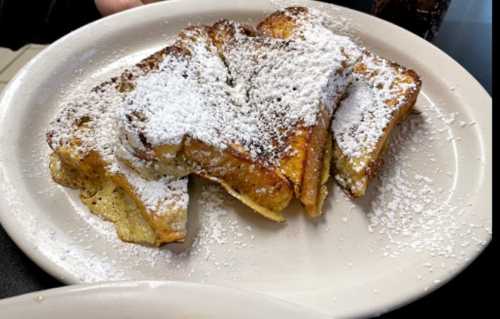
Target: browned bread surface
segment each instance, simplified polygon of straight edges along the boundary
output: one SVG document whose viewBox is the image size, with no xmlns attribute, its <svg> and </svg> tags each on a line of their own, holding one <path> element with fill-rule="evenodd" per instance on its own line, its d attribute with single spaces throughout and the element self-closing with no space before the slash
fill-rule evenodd
<svg viewBox="0 0 500 319">
<path fill-rule="evenodd" d="M 280 213 L 294 195 L 302 202 L 310 216 L 320 215 L 321 200 L 325 197 L 326 187 L 322 177 L 329 168 L 324 165 L 325 154 L 330 154 L 328 139 L 332 111 L 347 85 L 347 74 L 357 58 L 345 53 L 344 48 L 356 51 L 358 47 L 347 38 L 336 36 L 323 26 L 321 20 L 304 8 L 290 8 L 275 13 L 262 21 L 256 30 L 231 21 L 222 20 L 209 27 L 185 31 L 184 42 L 178 44 L 186 53 L 181 59 L 164 62 L 163 67 L 170 70 L 170 74 L 178 72 L 186 75 L 183 79 L 170 75 L 172 83 L 164 79 L 147 79 L 149 87 L 160 82 L 176 90 L 176 84 L 187 80 L 178 93 L 194 97 L 199 91 L 203 93 L 201 99 L 210 99 L 214 92 L 225 91 L 230 98 L 217 96 L 214 100 L 192 114 L 208 112 L 207 117 L 214 116 L 213 122 L 199 123 L 200 127 L 207 126 L 206 131 L 200 133 L 196 126 L 191 132 L 187 130 L 174 139 L 161 141 L 163 129 L 185 119 L 170 117 L 175 111 L 166 112 L 157 106 L 143 108 L 144 103 L 149 103 L 148 91 L 143 92 L 130 100 L 131 107 L 125 125 L 126 138 L 136 156 L 161 162 L 164 167 L 172 166 L 181 167 L 184 172 L 197 174 L 220 183 L 232 194 L 263 215 L 276 221 L 285 219 Z M 303 80 L 305 74 L 315 71 L 313 61 L 324 58 L 328 67 L 317 71 L 321 77 Z M 307 65 L 294 65 L 300 57 L 301 51 L 306 52 L 315 45 L 319 48 L 309 60 L 303 60 Z M 295 96 L 315 106 L 297 110 L 288 104 Z M 241 122 L 241 128 L 248 124 L 257 134 L 253 135 L 230 122 Z M 311 33 L 319 37 L 320 43 L 306 42 Z M 293 118 L 295 112 L 302 112 L 310 119 Z M 235 116 L 226 122 L 219 120 L 225 116 L 224 111 Z M 318 90 L 329 91 L 329 98 L 324 100 Z M 191 93 L 188 88 L 192 79 L 197 87 Z M 178 103 L 176 96 L 171 100 L 161 95 L 165 102 Z M 248 108 L 250 115 L 242 114 L 239 108 Z M 156 117 L 165 120 L 155 127 Z M 320 82 L 320 87 L 312 87 L 311 82 Z M 156 114 L 150 118 L 142 112 Z M 281 72 L 289 78 L 274 75 Z M 163 102 L 163 106 L 171 103 Z"/>
<path fill-rule="evenodd" d="M 391 133 L 395 126 L 405 119 L 415 104 L 421 85 L 419 77 L 415 72 L 365 50 L 363 57 L 355 67 L 353 72 L 354 82 L 348 90 L 345 98 L 341 103 L 334 116 L 332 127 L 334 137 L 332 174 L 341 187 L 352 197 L 362 197 L 365 193 L 369 182 L 377 173 L 383 163 L 383 154 L 388 145 Z"/>
</svg>

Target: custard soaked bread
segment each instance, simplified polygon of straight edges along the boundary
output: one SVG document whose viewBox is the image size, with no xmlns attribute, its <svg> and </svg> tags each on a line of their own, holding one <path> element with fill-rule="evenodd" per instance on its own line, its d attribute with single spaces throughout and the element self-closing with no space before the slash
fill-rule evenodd
<svg viewBox="0 0 500 319">
<path fill-rule="evenodd" d="M 219 183 L 231 194 L 264 216 L 277 221 L 285 219 L 281 213 L 294 195 L 299 198 L 311 217 L 320 214 L 322 201 L 326 195 L 325 183 L 328 176 L 331 149 L 329 127 L 333 110 L 349 83 L 349 75 L 361 52 L 355 44 L 346 37 L 335 35 L 325 27 L 321 16 L 310 13 L 306 8 L 291 8 L 275 13 L 261 22 L 256 31 L 232 21 L 220 21 L 212 26 L 185 30 L 174 45 L 177 55 L 167 55 L 158 64 L 157 70 L 137 80 L 134 89 L 127 96 L 123 115 L 121 119 L 122 141 L 133 155 L 156 162 L 167 171 L 180 171 L 199 175 Z"/>
<path fill-rule="evenodd" d="M 365 194 L 369 180 L 374 177 L 383 162 L 383 151 L 387 147 L 391 132 L 398 123 L 405 119 L 414 105 L 421 86 L 421 81 L 415 72 L 398 65 L 365 50 L 362 58 L 355 66 L 353 72 L 353 81 L 346 93 L 346 97 L 342 101 L 335 113 L 332 122 L 332 130 L 334 139 L 333 156 L 333 168 L 332 173 L 336 180 L 347 193 L 354 197 L 360 197 Z"/>
<path fill-rule="evenodd" d="M 114 79 L 95 88 L 90 92 L 84 92 L 68 99 L 53 122 L 47 134 L 48 143 L 54 152 L 50 159 L 50 171 L 54 180 L 62 185 L 80 190 L 81 201 L 94 213 L 114 223 L 120 239 L 131 242 L 154 245 L 183 240 L 186 234 L 187 205 L 188 201 L 186 178 L 163 177 L 157 180 L 145 180 L 133 170 L 117 160 L 116 155 L 119 144 L 115 118 L 124 98 L 120 79 Z"/>
</svg>

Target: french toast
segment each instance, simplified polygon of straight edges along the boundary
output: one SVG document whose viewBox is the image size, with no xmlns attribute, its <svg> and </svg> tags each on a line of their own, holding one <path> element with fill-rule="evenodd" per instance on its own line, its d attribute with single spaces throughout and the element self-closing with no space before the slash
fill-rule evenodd
<svg viewBox="0 0 500 319">
<path fill-rule="evenodd" d="M 182 54 L 164 56 L 157 61 L 157 70 L 139 79 L 127 97 L 121 122 L 122 142 L 133 155 L 160 163 L 167 171 L 178 168 L 186 174 L 193 173 L 219 183 L 231 194 L 264 216 L 276 221 L 285 220 L 281 212 L 295 195 L 301 202 L 310 216 L 320 215 L 322 201 L 326 195 L 325 183 L 328 176 L 331 150 L 330 123 L 333 110 L 349 83 L 350 73 L 361 52 L 349 38 L 336 35 L 325 27 L 321 17 L 305 8 L 289 8 L 277 12 L 263 20 L 255 30 L 232 21 L 222 20 L 209 27 L 196 27 L 184 30 L 171 48 Z"/>
<path fill-rule="evenodd" d="M 50 171 L 53 178 L 59 184 L 80 190 L 80 199 L 93 213 L 115 224 L 119 238 L 125 241 L 157 246 L 165 243 L 183 240 L 186 234 L 186 227 L 188 196 L 186 178 L 163 177 L 157 180 L 146 180 L 129 167 L 117 160 L 115 153 L 119 140 L 114 119 L 115 113 L 121 104 L 120 79 L 114 79 L 95 88 L 90 92 L 72 97 L 65 103 L 47 133 L 47 140 L 53 152 L 50 158 Z"/>
<path fill-rule="evenodd" d="M 394 126 L 407 115 L 415 103 L 421 84 L 416 73 L 378 56 L 356 44 L 350 38 L 332 33 L 321 14 L 303 7 L 291 7 L 276 12 L 262 20 L 255 28 L 224 19 L 208 26 L 191 26 L 181 31 L 170 45 L 144 59 L 118 76 L 68 100 L 51 125 L 46 139 L 53 152 L 49 161 L 52 178 L 61 185 L 79 189 L 81 201 L 94 213 L 114 223 L 120 238 L 125 241 L 154 245 L 183 240 L 186 235 L 188 196 L 187 181 L 188 175 L 196 175 L 218 183 L 231 195 L 268 219 L 279 222 L 286 220 L 282 212 L 294 197 L 301 202 L 310 217 L 322 214 L 322 204 L 327 195 L 326 183 L 331 173 L 344 190 L 352 197 L 363 196 L 370 180 L 382 164 L 382 154 Z"/>
<path fill-rule="evenodd" d="M 383 164 L 383 153 L 387 147 L 392 130 L 399 123 L 404 120 L 411 111 L 416 101 L 421 85 L 419 77 L 414 71 L 403 67 L 364 49 L 363 57 L 355 66 L 353 70 L 353 81 L 346 93 L 346 97 L 342 100 L 333 117 L 332 124 L 333 140 L 333 162 L 332 173 L 335 179 L 348 195 L 359 198 L 365 194 L 368 184 Z"/>
</svg>

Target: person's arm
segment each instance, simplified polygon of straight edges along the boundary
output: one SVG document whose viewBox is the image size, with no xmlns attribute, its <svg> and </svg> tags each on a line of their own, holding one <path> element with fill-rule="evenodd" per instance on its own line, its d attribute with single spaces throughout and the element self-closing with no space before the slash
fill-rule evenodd
<svg viewBox="0 0 500 319">
<path fill-rule="evenodd" d="M 8 47 L 15 50 L 28 43 L 50 43 L 64 35 L 81 26 L 107 15 L 146 3 L 153 2 L 152 0 L 34 0 L 0 0 L 0 46 Z"/>
</svg>

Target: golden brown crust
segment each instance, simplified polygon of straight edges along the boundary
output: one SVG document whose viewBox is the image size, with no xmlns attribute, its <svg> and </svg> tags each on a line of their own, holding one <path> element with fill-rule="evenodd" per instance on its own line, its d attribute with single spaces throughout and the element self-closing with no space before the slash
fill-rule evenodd
<svg viewBox="0 0 500 319">
<path fill-rule="evenodd" d="M 266 18 L 257 25 L 257 30 L 261 33 L 268 36 L 276 38 L 286 39 L 292 36 L 297 26 L 297 18 L 307 15 L 308 9 L 304 7 L 289 7 L 285 9 L 275 12 Z"/>
<path fill-rule="evenodd" d="M 152 228 L 144 220 L 133 200 L 124 190 L 113 182 L 103 174 L 97 174 L 87 175 L 83 170 L 71 166 L 55 153 L 50 155 L 49 169 L 54 181 L 64 186 L 79 189 L 81 202 L 88 207 L 90 211 L 106 220 L 114 223 L 118 235 L 121 240 L 129 242 L 133 242 L 157 246 L 161 243 L 156 237 Z"/>
<path fill-rule="evenodd" d="M 152 214 L 146 207 L 126 177 L 120 174 L 110 174 L 105 168 L 105 164 L 97 152 L 91 152 L 80 158 L 71 149 L 60 148 L 51 154 L 49 166 L 52 177 L 58 184 L 80 190 L 80 197 L 83 203 L 94 213 L 115 224 L 118 235 L 124 241 L 158 246 L 168 242 L 182 241 L 186 235 L 185 229 L 176 230 L 171 228 L 172 225 L 187 218 L 185 209 L 172 207 L 168 214 Z"/>
<path fill-rule="evenodd" d="M 391 133 L 395 126 L 403 121 L 411 111 L 415 103 L 421 87 L 422 83 L 417 73 L 413 70 L 405 68 L 393 62 L 389 62 L 390 67 L 397 73 L 398 81 L 409 84 L 414 84 L 413 88 L 404 90 L 396 98 L 385 101 L 387 107 L 394 107 L 398 103 L 398 99 L 403 99 L 404 103 L 393 113 L 391 118 L 387 125 L 384 129 L 383 134 L 372 150 L 357 158 L 353 158 L 343 153 L 337 142 L 334 142 L 333 151 L 333 157 L 332 174 L 343 189 L 348 195 L 355 198 L 364 196 L 369 183 L 377 174 L 383 165 L 383 155 L 389 143 Z M 360 62 L 354 67 L 354 72 L 370 78 L 379 72 L 376 67 L 368 68 L 366 64 Z M 354 169 L 355 165 L 359 165 L 364 162 L 364 168 L 360 170 Z M 373 53 L 366 51 L 365 54 L 372 57 Z M 382 58 L 374 56 L 377 60 L 383 60 Z"/>
<path fill-rule="evenodd" d="M 323 111 L 318 122 L 314 127 L 310 128 L 310 132 L 309 139 L 306 146 L 306 158 L 303 171 L 302 188 L 300 199 L 305 207 L 306 211 L 311 217 L 315 217 L 321 214 L 320 206 L 322 201 L 321 197 L 326 195 L 321 195 L 321 187 L 323 183 L 322 178 L 323 172 L 324 158 L 328 150 L 327 146 L 329 145 L 328 139 L 330 136 L 329 131 L 331 115 L 325 111 Z"/>
<path fill-rule="evenodd" d="M 236 193 L 245 196 L 257 206 L 263 207 L 267 210 L 278 213 L 287 206 L 293 195 L 292 187 L 288 180 L 275 169 L 269 168 L 239 156 L 235 156 L 232 152 L 219 150 L 212 146 L 206 144 L 194 139 L 189 139 L 184 145 L 182 154 L 187 159 L 200 168 L 196 173 L 211 180 L 224 181 L 225 187 L 229 187 Z"/>
<path fill-rule="evenodd" d="M 231 21 L 225 19 L 221 19 L 212 25 L 206 28 L 211 41 L 219 50 L 222 50 L 224 46 L 232 42 L 237 32 L 245 36 L 252 37 L 256 36 L 256 31 L 252 27 L 247 25 L 239 24 L 237 26 Z M 237 27 L 237 30 L 234 28 Z"/>
</svg>

